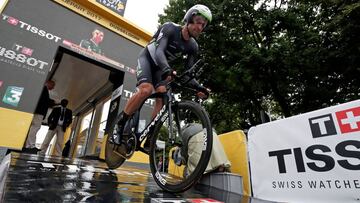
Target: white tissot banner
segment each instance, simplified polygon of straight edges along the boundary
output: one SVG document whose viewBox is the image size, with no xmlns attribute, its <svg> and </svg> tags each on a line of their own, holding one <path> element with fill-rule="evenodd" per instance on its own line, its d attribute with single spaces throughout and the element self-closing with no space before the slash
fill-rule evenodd
<svg viewBox="0 0 360 203">
<path fill-rule="evenodd" d="M 360 202 L 360 99 L 352 102 L 347 103 L 268 123 L 251 128 L 248 135 L 249 139 L 249 151 L 252 185 L 254 197 L 262 199 L 284 202 Z"/>
</svg>

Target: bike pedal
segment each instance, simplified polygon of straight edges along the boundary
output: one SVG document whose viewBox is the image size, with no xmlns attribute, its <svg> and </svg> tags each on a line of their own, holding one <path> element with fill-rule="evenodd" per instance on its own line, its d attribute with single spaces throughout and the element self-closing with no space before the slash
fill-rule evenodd
<svg viewBox="0 0 360 203">
<path fill-rule="evenodd" d="M 118 138 L 118 135 L 114 135 L 113 135 L 111 140 L 110 138 L 110 142 L 117 145 L 121 145 L 122 144 L 120 140 L 120 138 Z"/>
</svg>

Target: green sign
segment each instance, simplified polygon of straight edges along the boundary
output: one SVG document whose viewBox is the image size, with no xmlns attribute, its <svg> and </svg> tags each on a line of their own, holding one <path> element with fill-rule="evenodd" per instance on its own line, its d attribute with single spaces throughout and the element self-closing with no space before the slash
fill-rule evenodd
<svg viewBox="0 0 360 203">
<path fill-rule="evenodd" d="M 9 86 L 6 91 L 2 101 L 5 103 L 17 107 L 20 101 L 20 99 L 24 89 L 23 87 Z"/>
</svg>

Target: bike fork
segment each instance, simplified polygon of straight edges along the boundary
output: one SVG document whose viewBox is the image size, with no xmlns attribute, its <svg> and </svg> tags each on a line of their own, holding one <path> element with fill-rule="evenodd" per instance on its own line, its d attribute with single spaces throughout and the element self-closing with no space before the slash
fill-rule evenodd
<svg viewBox="0 0 360 203">
<path fill-rule="evenodd" d="M 173 120 L 172 115 L 172 110 L 171 105 L 169 102 L 168 109 L 168 116 L 169 120 L 168 118 L 169 126 L 169 140 L 171 144 L 174 144 L 175 142 L 175 137 L 173 132 L 173 128 L 172 121 Z"/>
<path fill-rule="evenodd" d="M 176 141 L 176 133 L 175 135 L 174 130 L 173 121 L 175 121 L 176 127 L 178 130 L 178 136 L 182 137 L 181 136 L 181 129 L 179 121 L 179 115 L 175 108 L 174 114 L 173 114 L 172 109 L 170 104 L 169 106 L 169 111 L 168 109 L 169 116 L 168 114 L 169 120 L 169 140 L 171 144 L 174 144 Z M 171 116 L 172 115 L 174 115 L 174 118 Z"/>
</svg>

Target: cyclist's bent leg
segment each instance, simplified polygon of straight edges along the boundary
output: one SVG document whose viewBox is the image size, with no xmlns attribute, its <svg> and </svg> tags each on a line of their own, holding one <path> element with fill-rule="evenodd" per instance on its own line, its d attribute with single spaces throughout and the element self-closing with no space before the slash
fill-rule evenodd
<svg viewBox="0 0 360 203">
<path fill-rule="evenodd" d="M 156 98 L 155 102 L 155 106 L 153 111 L 152 114 L 152 119 L 155 118 L 155 117 L 162 107 L 163 106 L 163 102 L 162 98 Z M 160 86 L 156 88 L 156 93 L 165 93 L 166 91 L 166 87 L 164 86 Z"/>
<path fill-rule="evenodd" d="M 154 90 L 153 81 L 153 76 L 152 65 L 147 52 L 145 48 L 140 54 L 140 55 L 137 61 L 137 86 L 138 90 L 137 91 L 129 100 L 126 105 L 123 111 L 129 115 L 131 115 L 141 106 L 142 102 L 150 96 Z"/>
<path fill-rule="evenodd" d="M 155 101 L 155 106 L 152 113 L 152 119 L 154 119 L 158 112 L 159 112 L 163 105 L 163 101 L 162 98 L 156 98 Z M 156 88 L 156 93 L 165 93 L 166 91 L 166 86 L 162 85 L 161 85 Z M 150 145 L 150 138 L 147 138 L 144 144 L 144 149 L 145 151 L 149 151 Z M 152 128 L 151 131 L 153 130 Z"/>
<path fill-rule="evenodd" d="M 115 143 L 120 144 L 121 137 L 123 133 L 125 125 L 130 116 L 138 109 L 145 99 L 149 97 L 152 94 L 153 90 L 153 85 L 150 83 L 143 83 L 138 86 L 138 90 L 128 101 L 125 107 L 123 112 L 121 112 L 119 122 L 118 120 L 116 135 L 117 133 L 116 139 L 114 138 Z"/>
<path fill-rule="evenodd" d="M 119 121 L 117 124 L 118 125 L 116 134 L 120 136 L 117 136 L 119 141 L 121 139 L 120 137 L 123 133 L 124 127 L 126 123 L 129 118 L 140 106 L 145 99 L 151 95 L 154 89 L 153 85 L 152 84 L 152 72 L 151 63 L 148 58 L 146 50 L 144 49 L 140 54 L 140 55 L 137 62 L 137 86 L 138 90 L 129 100 L 125 106 L 124 111 L 121 113 Z"/>
<path fill-rule="evenodd" d="M 129 115 L 132 115 L 135 111 L 139 109 L 142 103 L 152 94 L 153 90 L 154 89 L 152 84 L 150 83 L 141 83 L 138 87 L 138 89 L 136 93 L 129 99 L 124 109 L 124 112 Z"/>
</svg>

